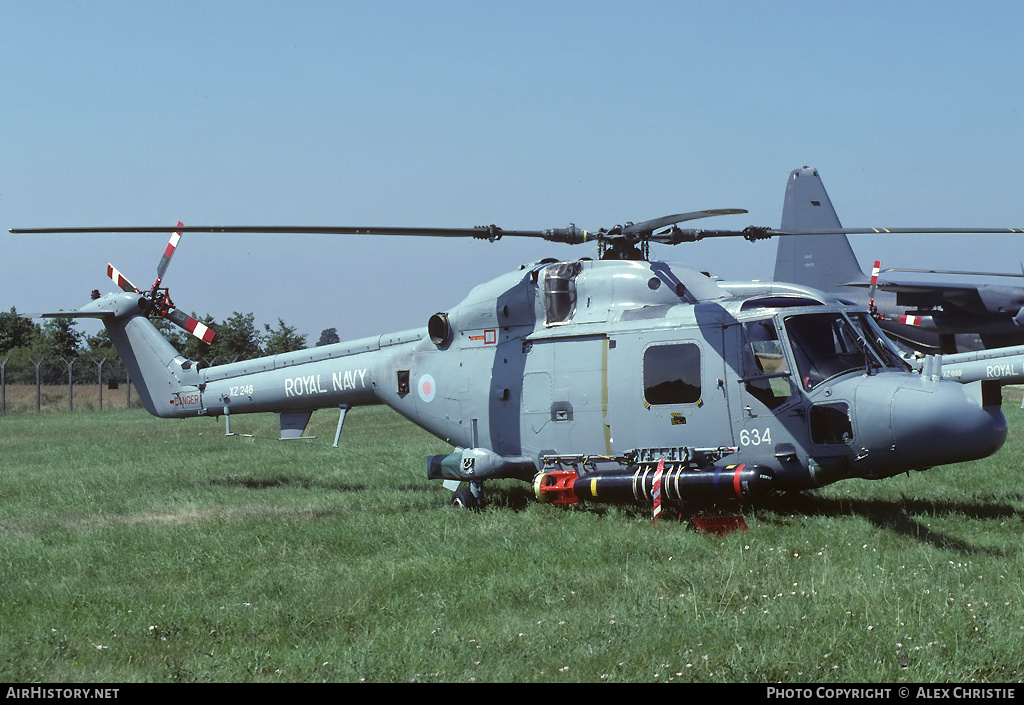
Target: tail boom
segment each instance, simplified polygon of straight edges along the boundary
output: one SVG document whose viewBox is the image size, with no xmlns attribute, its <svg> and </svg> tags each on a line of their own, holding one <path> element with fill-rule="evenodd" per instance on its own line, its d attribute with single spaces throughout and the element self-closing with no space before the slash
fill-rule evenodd
<svg viewBox="0 0 1024 705">
<path fill-rule="evenodd" d="M 284 413 L 342 406 L 349 407 L 382 403 L 377 376 L 385 376 L 384 367 L 390 356 L 381 354 L 382 349 L 403 350 L 427 337 L 424 329 L 269 356 L 212 367 L 203 367 L 181 355 L 145 316 L 146 301 L 136 294 L 114 293 L 97 299 L 78 311 L 44 315 L 101 318 L 146 408 L 153 415 L 165 418 L 181 418 L 193 416 L 267 412 Z"/>
</svg>

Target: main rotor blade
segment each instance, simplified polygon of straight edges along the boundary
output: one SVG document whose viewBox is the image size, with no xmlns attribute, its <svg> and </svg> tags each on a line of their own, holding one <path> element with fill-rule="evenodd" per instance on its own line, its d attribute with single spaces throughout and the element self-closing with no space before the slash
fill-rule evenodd
<svg viewBox="0 0 1024 705">
<path fill-rule="evenodd" d="M 722 215 L 744 214 L 749 212 L 743 209 L 713 209 L 666 216 L 622 227 L 623 235 L 638 235 L 649 234 L 660 228 L 691 220 Z"/>
<path fill-rule="evenodd" d="M 693 242 L 707 238 L 728 237 L 741 237 L 751 241 L 770 238 L 774 236 L 797 236 L 879 234 L 981 234 L 1024 233 L 1024 229 L 1016 228 L 945 228 L 923 227 L 889 228 L 840 228 L 816 230 L 775 230 L 765 227 L 751 226 L 741 231 L 731 230 L 703 230 L 674 228 L 651 236 L 651 241 L 667 244 L 679 244 L 685 242 Z"/>
<path fill-rule="evenodd" d="M 179 227 L 157 226 L 103 226 L 9 229 L 10 234 L 41 234 L 64 233 L 80 234 L 91 233 L 166 233 L 174 231 L 181 233 L 258 234 L 336 234 L 453 237 L 471 237 L 487 239 L 492 234 L 537 237 L 543 238 L 548 231 L 538 230 L 526 230 L 507 231 L 492 225 L 472 228 L 448 228 L 404 227 L 319 226 L 281 225 L 277 226 L 183 226 Z"/>
<path fill-rule="evenodd" d="M 908 228 L 846 228 L 827 230 L 770 230 L 771 235 L 797 236 L 804 235 L 837 234 L 851 235 L 856 234 L 981 234 L 1004 233 L 1024 233 L 1024 228 L 950 228 L 918 227 Z"/>
</svg>

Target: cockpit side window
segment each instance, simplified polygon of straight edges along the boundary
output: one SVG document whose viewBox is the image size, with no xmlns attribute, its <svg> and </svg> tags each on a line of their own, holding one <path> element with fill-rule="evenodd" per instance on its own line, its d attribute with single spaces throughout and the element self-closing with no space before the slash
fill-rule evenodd
<svg viewBox="0 0 1024 705">
<path fill-rule="evenodd" d="M 745 338 L 744 355 L 744 376 L 748 376 L 765 373 L 789 372 L 787 362 L 772 319 L 744 323 L 743 329 Z"/>
<path fill-rule="evenodd" d="M 773 318 L 744 323 L 742 330 L 743 375 L 748 392 L 770 409 L 775 409 L 793 397 L 795 393 L 791 382 L 789 365 Z"/>
<path fill-rule="evenodd" d="M 581 269 L 580 261 L 574 262 L 562 262 L 551 265 L 545 269 L 544 288 L 546 319 L 546 326 L 568 323 L 575 313 L 577 301 L 575 280 Z"/>
</svg>

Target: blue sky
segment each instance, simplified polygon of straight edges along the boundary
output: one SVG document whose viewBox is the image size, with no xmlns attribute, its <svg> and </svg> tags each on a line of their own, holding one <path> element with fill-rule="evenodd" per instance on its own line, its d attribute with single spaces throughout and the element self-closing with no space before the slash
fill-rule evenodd
<svg viewBox="0 0 1024 705">
<path fill-rule="evenodd" d="M 26 311 L 78 308 L 94 288 L 113 290 L 104 270 L 109 261 L 140 286 L 151 284 L 166 238 L 160 235 L 12 236 L 7 228 L 67 225 L 271 224 L 542 228 L 576 224 L 589 230 L 703 208 L 745 208 L 751 213 L 701 222 L 706 227 L 778 226 L 787 174 L 802 165 L 817 166 L 844 226 L 1024 227 L 1024 63 L 1019 50 L 1024 7 L 1020 2 L 481 2 L 259 2 L 196 2 L 0 0 L 0 309 Z M 234 311 L 252 312 L 261 324 L 283 319 L 315 341 L 322 329 L 335 326 L 345 340 L 424 325 L 430 314 L 456 305 L 475 284 L 541 257 L 593 256 L 594 252 L 530 240 L 497 242 L 322 236 L 185 235 L 165 280 L 180 308 L 224 319 Z M 1019 236 L 922 236 L 854 239 L 863 266 L 880 256 L 884 265 L 1020 271 L 1024 248 Z M 769 278 L 776 244 L 716 241 L 654 250 L 655 257 L 698 266 L 730 279 Z"/>
</svg>

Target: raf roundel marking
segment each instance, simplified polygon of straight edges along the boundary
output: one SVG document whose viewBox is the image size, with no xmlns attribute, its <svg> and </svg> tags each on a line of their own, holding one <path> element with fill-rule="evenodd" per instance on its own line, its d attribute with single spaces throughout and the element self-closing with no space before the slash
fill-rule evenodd
<svg viewBox="0 0 1024 705">
<path fill-rule="evenodd" d="M 418 392 L 421 400 L 428 403 L 432 401 L 435 395 L 436 389 L 436 384 L 432 376 L 428 374 L 425 374 L 420 377 L 418 384 Z"/>
</svg>

